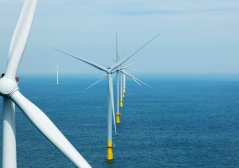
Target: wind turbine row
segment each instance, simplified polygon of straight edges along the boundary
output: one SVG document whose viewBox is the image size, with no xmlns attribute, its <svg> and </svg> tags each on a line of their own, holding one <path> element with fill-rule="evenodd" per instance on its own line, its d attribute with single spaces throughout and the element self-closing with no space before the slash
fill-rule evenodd
<svg viewBox="0 0 239 168">
<path fill-rule="evenodd" d="M 152 38 L 144 44 L 134 52 L 127 57 L 120 60 L 119 59 L 118 55 L 118 51 L 116 52 L 117 54 L 117 61 L 114 65 L 106 67 L 88 60 L 84 58 L 78 57 L 74 55 L 68 53 L 64 51 L 54 48 L 57 51 L 63 54 L 71 57 L 75 59 L 85 63 L 97 69 L 106 73 L 106 75 L 105 75 L 93 84 L 89 87 L 91 87 L 96 84 L 107 76 L 108 80 L 108 129 L 107 148 L 107 160 L 113 160 L 113 147 L 112 128 L 112 123 L 114 124 L 115 132 L 116 133 L 115 111 L 114 102 L 113 83 L 112 75 L 116 73 L 118 73 L 122 71 L 121 69 L 122 65 L 144 48 L 149 44 L 160 35 L 158 34 Z M 117 86 L 117 91 L 119 88 L 119 86 Z M 117 116 L 119 116 L 119 113 L 117 113 Z"/>
<path fill-rule="evenodd" d="M 32 102 L 22 95 L 19 89 L 17 81 L 16 82 L 17 73 L 27 42 L 34 16 L 37 3 L 37 0 L 25 0 L 18 22 L 10 44 L 7 67 L 5 72 L 0 80 L 0 94 L 3 98 L 3 140 L 2 163 L 2 168 L 17 168 L 16 136 L 15 119 L 15 103 L 32 123 L 35 127 L 39 129 L 42 134 L 54 145 L 69 159 L 79 168 L 92 168 L 88 163 L 59 130 L 49 118 L 35 105 Z"/>
<path fill-rule="evenodd" d="M 116 77 L 117 93 L 116 98 L 117 96 L 117 103 L 116 120 L 116 124 L 120 124 L 121 122 L 121 115 L 120 108 L 123 108 L 123 103 L 126 92 L 126 76 L 127 76 L 135 82 L 140 86 L 143 86 L 140 84 L 142 84 L 146 85 L 150 87 L 150 86 L 145 83 L 131 74 L 127 72 L 127 66 L 121 66 L 116 69 Z M 118 36 L 116 31 L 116 62 L 119 62 L 120 60 L 119 52 L 118 49 Z"/>
</svg>

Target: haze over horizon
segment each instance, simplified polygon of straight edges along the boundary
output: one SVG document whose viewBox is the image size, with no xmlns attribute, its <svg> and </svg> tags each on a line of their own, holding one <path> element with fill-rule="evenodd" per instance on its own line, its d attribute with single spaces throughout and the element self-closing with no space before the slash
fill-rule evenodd
<svg viewBox="0 0 239 168">
<path fill-rule="evenodd" d="M 128 1 L 124 0 L 115 2 L 108 0 L 99 1 L 93 0 L 54 0 L 50 1 L 44 0 L 38 0 L 38 4 L 32 29 L 19 72 L 22 74 L 50 74 L 54 73 L 56 61 L 59 62 L 61 73 L 99 73 L 95 69 L 78 61 L 63 55 L 50 48 L 55 47 L 73 54 L 104 65 L 109 65 L 114 64 L 115 54 L 115 32 L 118 31 L 119 47 L 119 52 L 121 57 L 126 56 L 134 51 L 154 35 L 160 32 L 160 36 L 132 59 L 127 64 L 135 63 L 132 67 L 133 71 L 137 73 L 184 73 L 188 74 L 209 73 L 228 73 L 239 74 L 239 50 L 238 46 L 239 42 L 239 1 L 233 0 L 183 0 L 179 2 L 175 0 L 166 1 L 160 0 L 132 0 Z M 0 18 L 1 22 L 0 35 L 0 71 L 4 72 L 7 61 L 8 50 L 10 42 L 21 8 L 23 4 L 23 0 L 0 0 Z"/>
</svg>

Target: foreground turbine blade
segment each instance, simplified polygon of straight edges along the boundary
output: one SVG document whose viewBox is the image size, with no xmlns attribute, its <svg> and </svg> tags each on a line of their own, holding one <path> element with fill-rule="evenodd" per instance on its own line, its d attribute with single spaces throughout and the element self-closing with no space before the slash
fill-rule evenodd
<svg viewBox="0 0 239 168">
<path fill-rule="evenodd" d="M 94 86 L 103 80 L 107 75 L 105 75 L 101 77 L 96 81 L 92 84 L 85 89 L 87 90 Z"/>
<path fill-rule="evenodd" d="M 3 149 L 2 156 L 2 168 L 17 168 L 16 146 L 16 142 L 15 123 L 15 106 L 11 99 L 5 98 L 3 98 L 3 142 L 2 151 Z"/>
<path fill-rule="evenodd" d="M 81 61 L 94 67 L 98 69 L 103 71 L 108 72 L 107 68 L 104 67 L 100 65 L 87 60 L 79 57 L 77 57 L 71 54 L 65 52 L 58 49 L 54 48 L 56 50 L 59 52 L 60 52 L 66 55 Z"/>
<path fill-rule="evenodd" d="M 111 66 L 112 70 L 113 70 L 120 66 L 128 60 L 135 55 L 149 44 L 161 34 L 158 34 L 155 36 L 147 42 L 134 52 L 132 54 L 118 62 L 112 67 Z"/>
<path fill-rule="evenodd" d="M 115 132 L 116 134 L 116 128 L 115 113 L 114 101 L 113 88 L 113 82 L 111 74 L 109 76 L 109 82 L 108 80 L 109 84 L 109 88 L 110 94 L 109 92 L 110 96 L 111 102 L 112 113 L 113 115 L 112 114 L 114 126 Z"/>
<path fill-rule="evenodd" d="M 31 27 L 33 20 L 37 2 L 37 0 L 25 0 L 24 5 L 21 12 L 15 31 L 13 36 L 11 42 L 9 50 L 9 58 L 5 76 L 14 79 L 16 75 L 25 47 L 27 42 Z"/>
<path fill-rule="evenodd" d="M 87 162 L 78 152 L 72 145 L 64 136 L 52 122 L 42 111 L 27 99 L 18 91 L 15 91 L 11 96 L 11 98 L 15 103 L 24 113 L 30 120 L 45 136 L 47 138 L 67 157 L 78 167 L 81 168 L 91 168 L 91 167 Z"/>
</svg>

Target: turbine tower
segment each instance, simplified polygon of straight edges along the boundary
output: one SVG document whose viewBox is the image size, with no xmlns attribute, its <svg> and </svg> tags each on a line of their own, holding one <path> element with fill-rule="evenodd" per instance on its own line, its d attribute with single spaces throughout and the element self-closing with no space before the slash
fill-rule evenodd
<svg viewBox="0 0 239 168">
<path fill-rule="evenodd" d="M 78 57 L 68 53 L 55 48 L 54 49 L 64 54 L 73 58 L 81 61 L 97 69 L 106 73 L 106 75 L 101 78 L 101 79 L 97 81 L 92 85 L 91 86 L 95 85 L 97 83 L 105 77 L 107 76 L 108 80 L 108 131 L 107 150 L 107 160 L 113 160 L 113 151 L 112 146 L 113 148 L 112 133 L 112 119 L 113 117 L 115 131 L 116 133 L 115 115 L 114 117 L 115 112 L 114 105 L 113 84 L 113 82 L 112 75 L 116 72 L 118 67 L 120 67 L 127 61 L 132 57 L 135 55 L 145 47 L 151 42 L 159 36 L 159 34 L 158 34 L 152 38 L 129 56 L 119 61 L 114 65 L 109 67 L 105 67 L 96 63 L 94 63 L 83 58 Z"/>
<path fill-rule="evenodd" d="M 117 89 L 117 93 L 116 98 L 117 96 L 117 101 L 116 105 L 117 103 L 116 119 L 116 124 L 120 124 L 121 120 L 120 115 L 120 106 L 123 105 L 118 103 L 122 103 L 121 100 L 120 93 L 121 95 L 122 85 L 120 83 L 121 79 L 119 78 L 121 78 L 121 74 L 118 69 L 120 68 L 117 68 L 116 71 L 116 81 Z M 118 51 L 118 42 L 117 31 L 116 33 L 116 62 L 119 62 L 120 60 L 119 54 Z"/>
<path fill-rule="evenodd" d="M 126 89 L 126 77 L 124 73 L 123 75 L 123 99 L 125 97 Z M 124 68 L 123 71 L 125 70 Z"/>
<path fill-rule="evenodd" d="M 48 117 L 36 106 L 33 103 L 23 96 L 19 89 L 16 79 L 17 73 L 27 42 L 35 12 L 37 0 L 25 0 L 15 31 L 12 38 L 9 51 L 8 62 L 7 67 L 5 73 L 0 80 L 0 94 L 3 98 L 3 140 L 2 163 L 2 168 L 17 168 L 16 145 L 15 115 L 15 109 L 14 102 L 34 125 L 39 129 L 42 134 L 79 168 L 92 168 L 87 162 L 73 146 L 58 129 Z"/>
<path fill-rule="evenodd" d="M 57 62 L 56 65 L 56 84 L 59 85 L 59 66 Z"/>
<path fill-rule="evenodd" d="M 121 72 L 120 75 L 120 107 L 123 108 L 123 76 Z M 121 69 L 121 68 L 120 67 L 120 69 Z"/>
</svg>

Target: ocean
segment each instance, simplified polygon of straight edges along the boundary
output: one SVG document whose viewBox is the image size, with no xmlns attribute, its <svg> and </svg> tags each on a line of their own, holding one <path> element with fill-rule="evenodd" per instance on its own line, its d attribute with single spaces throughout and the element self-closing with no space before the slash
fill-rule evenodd
<svg viewBox="0 0 239 168">
<path fill-rule="evenodd" d="M 20 88 L 22 93 L 44 111 L 76 148 L 94 168 L 100 168 L 239 168 L 239 76 L 230 76 L 190 75 L 183 74 L 179 75 L 160 75 L 142 76 L 143 80 L 151 85 L 153 88 L 141 87 L 128 79 L 124 106 L 121 112 L 122 123 L 117 128 L 117 134 L 113 134 L 114 152 L 114 159 L 111 163 L 106 161 L 107 123 L 107 84 L 104 80 L 96 86 L 88 90 L 84 89 L 97 78 L 91 76 L 65 75 L 60 77 L 60 85 L 56 86 L 54 76 L 35 76 L 23 75 L 20 79 Z M 18 168 L 71 168 L 76 167 L 60 152 L 35 128 L 18 108 L 16 113 L 17 145 L 17 154 Z M 0 148 L 2 152 L 2 122 L 0 125 Z M 0 103 L 0 111 L 2 115 L 2 103 Z"/>
</svg>

